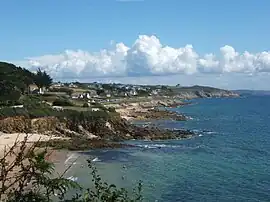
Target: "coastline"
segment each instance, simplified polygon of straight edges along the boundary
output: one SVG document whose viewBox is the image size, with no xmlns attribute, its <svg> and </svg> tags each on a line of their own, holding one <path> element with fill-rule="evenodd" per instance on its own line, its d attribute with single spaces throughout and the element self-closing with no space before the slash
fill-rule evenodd
<svg viewBox="0 0 270 202">
<path fill-rule="evenodd" d="M 135 139 L 152 141 L 153 140 L 187 139 L 196 136 L 194 132 L 188 130 L 164 129 L 152 124 L 152 121 L 161 120 L 186 121 L 189 118 L 177 112 L 172 112 L 168 110 L 169 108 L 182 107 L 193 102 L 185 102 L 176 97 L 167 98 L 169 97 L 164 97 L 160 99 L 139 101 L 137 100 L 126 102 L 123 99 L 122 103 L 106 105 L 105 107 L 114 107 L 116 112 L 120 115 L 119 123 L 106 123 L 106 125 L 110 130 L 108 131 L 123 130 L 123 135 L 119 136 L 117 140 L 102 138 L 93 138 L 96 134 L 83 130 L 84 133 L 89 133 L 91 138 L 80 133 L 68 131 L 68 135 L 63 133 L 59 135 L 59 132 L 55 133 L 43 123 L 47 121 L 47 125 L 52 126 L 51 122 L 55 122 L 57 120 L 52 117 L 31 120 L 31 122 L 38 123 L 42 122 L 42 132 L 38 133 L 29 133 L 28 145 L 30 145 L 36 142 L 38 147 L 43 148 L 49 148 L 50 153 L 47 157 L 49 160 L 60 165 L 60 167 L 56 171 L 62 171 L 65 166 L 61 166 L 61 164 L 69 158 L 68 155 L 75 152 L 105 148 L 115 148 L 132 147 L 135 145 L 126 144 L 122 141 Z M 12 145 L 18 135 L 20 142 L 26 137 L 26 133 L 0 133 L 0 150 L 3 150 L 4 146 L 8 146 Z M 151 124 L 144 124 L 139 126 L 133 122 L 142 121 Z M 17 116 L 15 120 L 20 120 Z M 35 128 L 40 128 L 40 126 L 35 126 Z M 65 133 L 68 129 L 63 130 Z"/>
<path fill-rule="evenodd" d="M 185 102 L 177 100 L 168 100 L 160 99 L 162 100 L 151 101 L 137 102 L 123 103 L 119 105 L 109 105 L 116 108 L 116 112 L 120 114 L 121 118 L 127 121 L 133 125 L 133 121 L 137 121 L 139 120 L 145 122 L 150 122 L 154 120 L 153 117 L 157 120 L 165 120 L 169 119 L 179 121 L 185 121 L 189 119 L 183 115 L 176 112 L 171 113 L 166 109 L 159 109 L 159 107 L 164 107 L 168 108 L 181 107 L 192 103 L 190 102 Z M 85 150 L 74 150 L 74 151 L 59 149 L 54 149 L 55 155 L 51 155 L 50 160 L 53 162 L 61 162 L 59 167 L 56 168 L 57 172 L 63 172 L 66 167 L 71 163 L 75 164 L 74 159 L 78 160 L 81 156 L 82 159 L 85 155 L 85 154 L 79 152 L 83 152 Z M 140 147 L 135 145 L 122 143 L 121 142 L 109 144 L 101 141 L 100 143 L 94 144 L 90 150 L 101 149 L 109 149 L 107 148 L 114 149 L 121 148 Z M 190 133 L 188 137 L 182 139 L 192 138 L 194 134 Z M 93 157 L 92 161 L 94 161 L 99 158 L 92 156 Z M 142 113 L 149 115 L 147 116 L 142 116 Z M 182 119 L 177 119 L 178 115 Z M 58 144 L 54 140 L 53 144 Z M 150 141 L 156 141 L 154 140 L 147 140 Z M 179 141 L 182 138 L 178 138 Z M 158 114 L 159 116 L 155 115 Z"/>
<path fill-rule="evenodd" d="M 107 122 L 106 125 L 111 131 L 116 130 L 124 130 L 125 135 L 119 136 L 120 139 L 116 139 L 116 143 L 113 139 L 109 140 L 103 138 L 99 138 L 94 134 L 83 129 L 79 133 L 71 130 L 61 128 L 61 131 L 54 131 L 53 125 L 57 125 L 57 119 L 53 117 L 34 119 L 29 121 L 37 125 L 34 125 L 35 133 L 28 133 L 28 140 L 29 144 L 39 141 L 41 142 L 40 147 L 48 146 L 57 149 L 79 150 L 101 148 L 113 148 L 130 146 L 131 145 L 121 144 L 121 140 L 138 139 L 154 140 L 163 139 L 176 139 L 189 138 L 195 135 L 190 131 L 183 131 L 185 130 L 178 131 L 183 134 L 177 134 L 177 131 L 165 129 L 162 129 L 157 126 L 151 124 L 151 122 L 157 120 L 162 120 L 185 121 L 190 118 L 185 116 L 185 115 L 167 110 L 169 108 L 182 107 L 193 103 L 189 101 L 183 101 L 184 99 L 178 96 L 170 97 L 165 96 L 154 99 L 152 97 L 142 100 L 138 99 L 130 100 L 123 99 L 121 103 L 103 105 L 108 108 L 113 107 L 120 116 L 122 120 L 119 121 L 120 127 L 115 128 L 112 124 Z M 9 132 L 4 133 L 0 131 L 0 155 L 5 146 L 10 146 L 17 140 L 21 141 L 26 137 L 27 133 L 17 132 L 17 128 L 16 124 L 25 125 L 27 124 L 27 120 L 17 117 L 8 117 L 6 121 L 4 118 L 0 124 L 2 126 L 6 124 L 6 128 Z M 133 123 L 137 121 L 142 121 L 150 124 L 146 124 L 139 126 Z M 149 136 L 150 133 L 157 133 L 157 136 Z M 136 134 L 133 137 L 130 133 Z M 37 132 L 37 128 L 42 130 Z M 192 97 L 184 97 L 188 99 Z M 84 141 L 87 141 L 86 145 Z"/>
<path fill-rule="evenodd" d="M 47 135 L 39 133 L 28 133 L 30 134 L 24 133 L 4 133 L 0 132 L 0 156 L 2 156 L 5 149 L 5 148 L 7 149 L 11 147 L 16 142 L 20 143 L 21 142 L 26 138 L 27 138 L 27 144 L 29 147 L 34 143 L 38 142 L 39 141 L 46 141 L 59 139 L 64 140 L 69 138 L 55 136 L 51 135 Z"/>
<path fill-rule="evenodd" d="M 190 104 L 190 102 L 184 102 L 180 100 L 174 99 L 162 98 L 164 99 L 158 99 L 147 101 L 135 101 L 127 103 L 115 104 L 111 104 L 107 106 L 114 107 L 121 117 L 129 121 L 136 120 L 146 120 L 144 121 L 151 120 L 159 120 L 163 119 L 164 120 L 168 119 L 180 121 L 181 120 L 187 120 L 187 118 L 182 114 L 171 112 L 165 109 L 161 111 L 160 107 L 165 107 L 170 108 L 179 107 Z"/>
</svg>

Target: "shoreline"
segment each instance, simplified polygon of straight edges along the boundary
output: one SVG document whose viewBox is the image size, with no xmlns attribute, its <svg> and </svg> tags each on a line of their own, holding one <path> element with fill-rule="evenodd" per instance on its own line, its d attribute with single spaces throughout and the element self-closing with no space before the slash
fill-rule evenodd
<svg viewBox="0 0 270 202">
<path fill-rule="evenodd" d="M 35 133 L 11 132 L 5 133 L 0 131 L 0 156 L 2 156 L 5 146 L 10 147 L 16 141 L 23 141 L 26 136 L 28 135 L 27 144 L 31 145 L 38 142 L 38 147 L 48 147 L 54 150 L 82 151 L 87 149 L 108 148 L 131 147 L 133 146 L 121 142 L 124 140 L 128 140 L 133 139 L 129 133 L 135 134 L 134 139 L 156 140 L 171 139 L 183 139 L 192 137 L 194 135 L 191 131 L 185 130 L 163 129 L 155 125 L 149 124 L 139 126 L 132 121 L 144 121 L 151 122 L 155 120 L 166 120 L 185 121 L 189 118 L 177 112 L 172 112 L 166 109 L 166 108 L 181 107 L 191 103 L 189 102 L 184 102 L 174 98 L 163 97 L 155 100 L 140 101 L 130 100 L 128 104 L 124 99 L 120 104 L 110 104 L 105 107 L 114 107 L 116 111 L 124 121 L 121 130 L 127 130 L 126 134 L 124 139 L 121 138 L 115 142 L 114 140 L 108 140 L 101 138 L 96 139 L 96 136 L 89 132 L 88 132 L 92 138 L 86 137 L 82 134 L 67 130 L 63 130 L 63 132 L 68 132 L 68 134 L 59 134 L 59 132 L 50 131 L 51 128 L 46 129 L 46 125 L 41 132 L 36 131 Z M 51 123 L 56 121 L 56 119 L 52 117 L 48 117 L 48 119 L 44 118 L 31 120 L 32 122 L 37 123 L 43 122 L 42 124 L 47 121 L 47 125 L 52 125 Z M 19 124 L 26 124 L 27 121 L 15 116 L 13 121 L 12 117 L 8 117 L 6 122 L 12 121 L 13 122 L 23 122 Z M 108 128 L 113 127 L 109 123 Z M 164 107 L 165 109 L 160 109 L 160 107 Z M 8 126 L 10 130 L 10 123 Z"/>
<path fill-rule="evenodd" d="M 190 102 L 186 103 L 181 101 L 177 101 L 173 99 L 168 100 L 160 100 L 141 102 L 132 102 L 128 104 L 123 104 L 116 110 L 124 121 L 122 125 L 132 131 L 138 136 L 134 139 L 151 141 L 166 140 L 178 140 L 189 139 L 198 135 L 191 130 L 173 129 L 162 129 L 158 126 L 154 126 L 151 123 L 153 120 L 166 120 L 185 121 L 189 118 L 176 112 L 171 113 L 167 108 L 182 107 L 193 103 Z M 84 154 L 80 152 L 98 149 L 104 149 L 108 148 L 112 149 L 121 148 L 127 148 L 136 147 L 136 145 L 123 143 L 124 139 L 116 142 L 111 140 L 101 139 L 94 139 L 74 138 L 57 135 L 53 136 L 46 131 L 47 134 L 32 133 L 28 141 L 30 145 L 40 140 L 41 141 L 37 148 L 49 147 L 49 152 L 45 159 L 55 164 L 55 169 L 54 174 L 57 175 L 61 174 L 70 166 L 74 168 L 73 164 L 75 165 L 79 158 L 83 158 Z M 11 133 L 7 134 L 0 132 L 0 148 L 1 150 L 1 145 L 9 145 L 16 140 L 18 134 L 22 140 L 26 135 L 26 133 Z M 137 120 L 150 123 L 149 125 L 141 127 L 135 126 L 137 125 L 131 122 Z M 71 163 L 73 156 L 79 157 Z M 126 140 L 131 140 L 129 136 Z M 70 177 L 68 173 L 66 178 Z M 164 109 L 160 109 L 160 107 L 164 107 Z M 146 137 L 142 136 L 146 134 Z M 0 156 L 2 155 L 0 150 Z M 95 158 L 94 155 L 92 160 Z M 180 117 L 180 119 L 176 118 Z"/>
<path fill-rule="evenodd" d="M 173 112 L 166 109 L 169 108 L 174 108 L 192 104 L 190 101 L 186 102 L 177 97 L 163 97 L 153 100 L 153 99 L 143 100 L 122 100 L 121 103 L 105 105 L 105 107 L 114 107 L 116 112 L 119 114 L 122 120 L 119 120 L 120 128 L 113 128 L 112 123 L 106 123 L 106 125 L 111 131 L 116 130 L 123 130 L 126 135 L 118 137 L 116 141 L 112 139 L 108 139 L 100 137 L 98 138 L 90 132 L 84 130 L 80 131 L 88 134 L 86 136 L 82 133 L 73 131 L 66 129 L 61 130 L 65 133 L 61 133 L 61 131 L 50 131 L 45 128 L 42 128 L 43 132 L 39 133 L 30 133 L 28 141 L 30 145 L 40 140 L 39 147 L 49 147 L 56 150 L 82 151 L 87 149 L 108 148 L 133 147 L 122 142 L 125 140 L 137 139 L 153 141 L 151 140 L 179 139 L 187 139 L 197 135 L 190 130 L 176 129 L 165 129 L 150 123 L 156 120 L 163 120 L 186 121 L 190 118 L 178 112 Z M 27 133 L 18 132 L 16 133 L 6 133 L 0 132 L 0 156 L 2 155 L 4 147 L 12 145 L 19 135 L 19 140 L 23 140 Z M 47 124 L 51 126 L 56 119 L 52 117 L 48 117 L 49 120 Z M 137 121 L 149 122 L 150 124 L 143 124 L 139 126 L 133 123 Z M 35 119 L 35 123 L 47 121 L 46 117 L 45 118 Z M 22 121 L 16 117 L 15 117 L 15 121 Z M 13 118 L 8 117 L 8 120 Z M 165 109 L 160 109 L 162 107 Z"/>
<path fill-rule="evenodd" d="M 186 117 L 182 114 L 176 112 L 172 112 L 165 109 L 161 110 L 160 107 L 168 108 L 172 108 L 181 107 L 189 104 L 192 102 L 185 102 L 172 98 L 173 99 L 164 98 L 162 99 L 146 101 L 135 101 L 127 103 L 117 104 L 111 104 L 107 106 L 113 107 L 117 110 L 115 111 L 118 112 L 122 118 L 126 119 L 127 121 L 140 120 L 146 121 L 157 120 L 166 120 L 171 119 L 169 120 L 183 121 L 187 120 L 187 117 Z"/>
</svg>

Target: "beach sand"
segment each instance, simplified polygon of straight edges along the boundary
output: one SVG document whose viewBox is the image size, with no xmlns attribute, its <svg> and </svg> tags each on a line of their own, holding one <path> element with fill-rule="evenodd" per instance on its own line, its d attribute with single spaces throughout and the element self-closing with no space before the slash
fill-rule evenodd
<svg viewBox="0 0 270 202">
<path fill-rule="evenodd" d="M 27 143 L 30 145 L 35 142 L 40 141 L 47 141 L 51 139 L 66 139 L 66 138 L 48 135 L 40 134 L 35 134 L 17 133 L 1 133 L 0 131 L 0 157 L 3 155 L 4 149 L 8 150 L 15 142 L 15 141 L 20 142 L 22 142 L 27 135 Z"/>
</svg>

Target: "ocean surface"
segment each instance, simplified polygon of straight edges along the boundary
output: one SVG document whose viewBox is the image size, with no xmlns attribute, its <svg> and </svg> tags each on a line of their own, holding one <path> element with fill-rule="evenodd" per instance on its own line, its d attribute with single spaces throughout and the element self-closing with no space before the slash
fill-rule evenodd
<svg viewBox="0 0 270 202">
<path fill-rule="evenodd" d="M 139 180 L 143 180 L 143 194 L 146 201 L 160 201 L 164 202 L 187 201 L 197 202 L 202 201 L 217 201 L 221 202 L 236 201 L 250 202 L 261 201 L 270 201 L 270 96 L 252 96 L 241 98 L 203 99 L 193 100 L 193 104 L 179 108 L 169 109 L 183 113 L 192 118 L 184 122 L 164 121 L 158 123 L 164 127 L 191 129 L 196 132 L 198 136 L 188 140 L 154 141 L 130 141 L 129 143 L 139 146 L 127 149 L 99 150 L 86 152 L 74 167 L 70 170 L 68 174 L 86 186 L 90 183 L 89 171 L 84 164 L 86 158 L 95 157 L 94 162 L 102 177 L 112 183 L 131 189 Z M 67 161 L 72 161 L 75 155 Z"/>
</svg>

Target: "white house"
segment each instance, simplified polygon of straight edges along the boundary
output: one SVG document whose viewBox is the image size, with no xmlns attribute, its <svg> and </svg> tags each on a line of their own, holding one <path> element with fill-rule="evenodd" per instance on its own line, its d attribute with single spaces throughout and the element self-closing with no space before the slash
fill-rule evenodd
<svg viewBox="0 0 270 202">
<path fill-rule="evenodd" d="M 158 91 L 156 90 L 154 90 L 150 93 L 153 95 L 158 95 Z"/>
<path fill-rule="evenodd" d="M 91 108 L 92 111 L 100 111 L 100 108 Z"/>
<path fill-rule="evenodd" d="M 73 93 L 71 96 L 72 99 L 79 99 L 80 95 L 79 93 Z"/>
<path fill-rule="evenodd" d="M 77 88 L 78 86 L 73 83 L 70 83 L 69 86 L 71 88 Z"/>
<path fill-rule="evenodd" d="M 90 99 L 91 98 L 90 93 L 85 93 L 84 96 L 85 98 Z"/>
<path fill-rule="evenodd" d="M 138 94 L 136 90 L 132 90 L 128 93 L 132 96 L 134 96 L 138 95 Z"/>
</svg>

